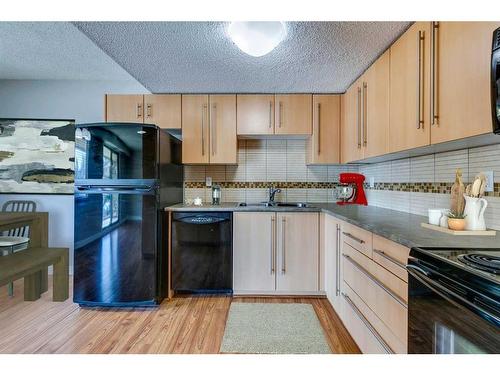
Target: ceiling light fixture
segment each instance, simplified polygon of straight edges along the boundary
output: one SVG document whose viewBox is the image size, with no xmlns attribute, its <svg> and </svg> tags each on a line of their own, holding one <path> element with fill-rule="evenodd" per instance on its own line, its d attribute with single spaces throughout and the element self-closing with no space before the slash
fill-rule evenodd
<svg viewBox="0 0 500 375">
<path fill-rule="evenodd" d="M 252 56 L 257 57 L 263 56 L 267 54 L 277 47 L 286 36 L 286 28 L 283 22 L 276 21 L 274 22 L 231 22 L 228 28 L 228 33 L 233 42 L 244 52 Z"/>
</svg>

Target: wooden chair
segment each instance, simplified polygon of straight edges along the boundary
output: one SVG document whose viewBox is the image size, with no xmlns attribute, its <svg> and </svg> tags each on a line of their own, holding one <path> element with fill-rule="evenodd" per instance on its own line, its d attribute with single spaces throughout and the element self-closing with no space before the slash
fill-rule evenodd
<svg viewBox="0 0 500 375">
<path fill-rule="evenodd" d="M 26 227 L 14 228 L 9 230 L 0 237 L 0 255 L 4 256 L 10 254 L 27 249 L 29 245 L 29 226 L 24 226 Z M 25 200 L 11 200 L 4 203 L 2 207 L 2 212 L 32 212 L 36 211 L 36 202 Z M 11 281 L 8 285 L 8 290 L 9 296 L 13 296 L 13 284 Z"/>
</svg>

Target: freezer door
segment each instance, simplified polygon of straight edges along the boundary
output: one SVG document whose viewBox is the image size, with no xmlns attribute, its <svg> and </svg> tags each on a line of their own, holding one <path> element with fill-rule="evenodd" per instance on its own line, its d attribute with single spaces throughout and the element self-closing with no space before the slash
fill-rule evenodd
<svg viewBox="0 0 500 375">
<path fill-rule="evenodd" d="M 157 249 L 158 243 L 157 236 L 158 216 L 155 191 L 143 192 L 94 188 L 82 192 L 75 190 L 75 228 L 74 235 L 75 241 L 74 264 L 74 301 L 80 304 L 105 306 L 146 305 L 158 303 L 157 283 L 158 279 L 158 265 L 161 255 Z"/>
<path fill-rule="evenodd" d="M 135 180 L 158 179 L 158 130 L 155 126 L 138 124 L 121 124 L 105 123 L 103 124 L 83 124 L 77 126 L 75 136 L 75 174 L 76 184 L 83 180 L 92 180 L 95 185 L 111 180 Z"/>
</svg>

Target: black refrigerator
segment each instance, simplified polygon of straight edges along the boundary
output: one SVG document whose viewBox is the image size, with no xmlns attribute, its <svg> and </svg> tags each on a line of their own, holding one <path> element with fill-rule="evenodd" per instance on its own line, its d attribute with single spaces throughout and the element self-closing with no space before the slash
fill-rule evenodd
<svg viewBox="0 0 500 375">
<path fill-rule="evenodd" d="M 158 305 L 166 295 L 168 286 L 167 246 L 168 242 L 168 232 L 164 207 L 182 202 L 183 172 L 181 161 L 181 141 L 154 125 L 130 123 L 93 123 L 76 125 L 75 144 L 75 160 L 74 281 L 74 302 L 86 306 L 102 306 L 117 307 Z"/>
</svg>

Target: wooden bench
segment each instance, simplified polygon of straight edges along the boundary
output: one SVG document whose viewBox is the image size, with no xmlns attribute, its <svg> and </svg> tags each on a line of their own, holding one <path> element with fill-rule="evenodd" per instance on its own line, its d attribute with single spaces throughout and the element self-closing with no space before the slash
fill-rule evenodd
<svg viewBox="0 0 500 375">
<path fill-rule="evenodd" d="M 24 277 L 24 301 L 36 301 L 44 291 L 44 279 L 43 275 L 46 271 L 49 265 L 53 265 L 53 301 L 63 301 L 67 299 L 69 295 L 69 250 L 65 248 L 31 247 L 25 250 L 12 254 L 6 256 L 0 257 L 0 286 L 2 286 Z"/>
</svg>

